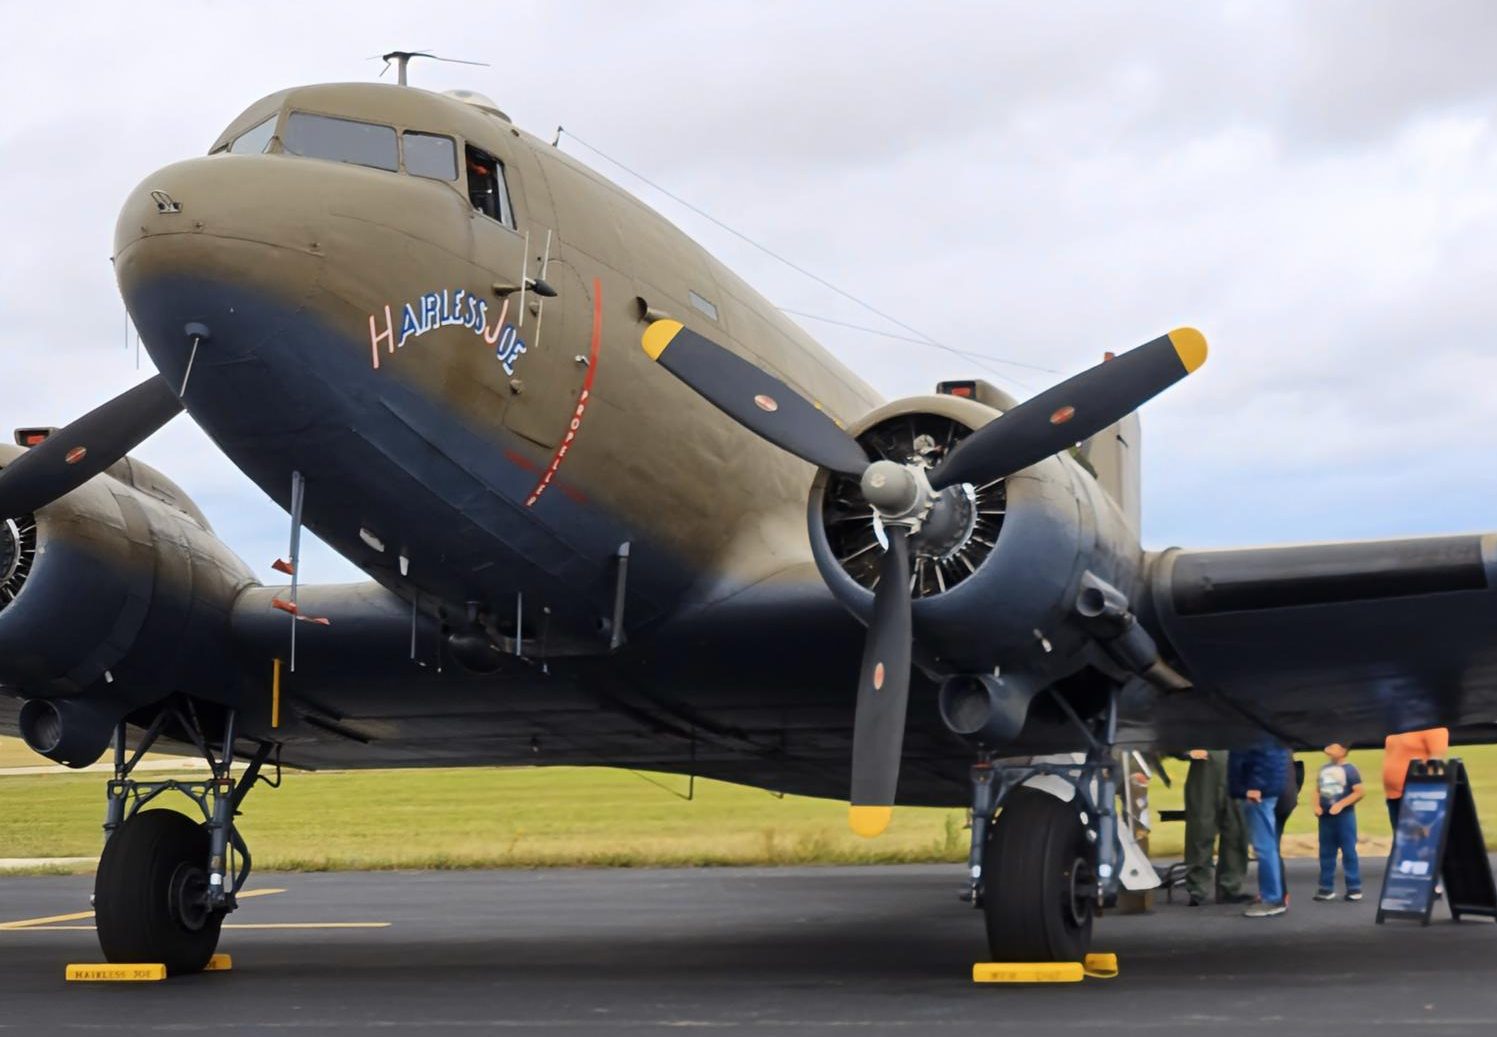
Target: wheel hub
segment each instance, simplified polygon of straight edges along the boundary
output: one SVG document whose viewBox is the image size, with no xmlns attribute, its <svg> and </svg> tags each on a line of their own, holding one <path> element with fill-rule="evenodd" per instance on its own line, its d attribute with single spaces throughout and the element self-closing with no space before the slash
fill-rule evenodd
<svg viewBox="0 0 1497 1037">
<path fill-rule="evenodd" d="M 1087 858 L 1077 856 L 1069 869 L 1070 880 L 1066 895 L 1066 908 L 1070 921 L 1077 927 L 1083 926 L 1092 913 L 1092 907 L 1097 895 L 1097 886 L 1094 872 Z"/>
<path fill-rule="evenodd" d="M 175 869 L 169 881 L 168 899 L 171 915 L 188 931 L 200 931 L 207 923 L 210 913 L 208 898 L 208 881 L 206 872 L 200 865 L 190 862 L 182 862 Z"/>
</svg>

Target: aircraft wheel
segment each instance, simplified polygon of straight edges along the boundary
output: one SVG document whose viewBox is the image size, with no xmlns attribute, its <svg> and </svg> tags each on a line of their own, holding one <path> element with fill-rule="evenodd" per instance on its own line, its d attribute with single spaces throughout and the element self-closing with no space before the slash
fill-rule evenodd
<svg viewBox="0 0 1497 1037">
<path fill-rule="evenodd" d="M 168 809 L 141 812 L 123 823 L 106 842 L 95 878 L 95 908 L 97 932 L 105 958 L 112 963 L 163 963 L 170 975 L 202 971 L 216 949 L 224 913 L 207 908 L 209 837 L 206 826 Z"/>
<path fill-rule="evenodd" d="M 1093 854 L 1075 803 L 1064 802 L 1040 790 L 1020 787 L 1009 794 L 993 825 L 984 854 L 984 911 L 990 952 L 994 961 L 1021 962 L 1081 961 L 1089 950 L 1095 901 L 1095 877 L 1092 864 Z"/>
</svg>

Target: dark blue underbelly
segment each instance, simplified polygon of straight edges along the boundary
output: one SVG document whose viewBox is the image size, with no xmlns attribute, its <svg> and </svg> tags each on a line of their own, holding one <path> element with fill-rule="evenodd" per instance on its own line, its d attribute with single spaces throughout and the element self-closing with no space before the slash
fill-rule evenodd
<svg viewBox="0 0 1497 1037">
<path fill-rule="evenodd" d="M 604 511 L 583 492 L 551 492 L 526 508 L 537 479 L 539 448 L 507 431 L 498 419 L 479 429 L 460 419 L 451 405 L 368 363 L 368 342 L 353 342 L 312 312 L 234 285 L 174 275 L 132 286 L 129 299 L 133 318 L 153 359 L 168 378 L 178 382 L 186 369 L 190 342 L 182 328 L 192 320 L 208 325 L 212 337 L 198 349 L 185 397 L 186 409 L 237 466 L 277 503 L 289 509 L 291 472 L 298 469 L 306 480 L 305 525 L 377 580 L 437 597 L 457 610 L 473 600 L 508 616 L 518 592 L 537 614 L 544 605 L 561 631 L 598 631 L 598 620 L 611 614 L 617 547 L 630 541 L 628 626 L 632 628 L 671 610 L 695 579 L 688 567 L 648 539 L 646 532 Z M 402 547 L 410 557 L 410 581 L 399 580 L 397 558 Z M 365 528 L 386 544 L 382 554 L 359 539 Z"/>
</svg>

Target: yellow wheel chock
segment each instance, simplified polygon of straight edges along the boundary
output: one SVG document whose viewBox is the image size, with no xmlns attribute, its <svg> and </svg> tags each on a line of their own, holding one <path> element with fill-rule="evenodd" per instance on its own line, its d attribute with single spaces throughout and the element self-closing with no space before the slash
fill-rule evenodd
<svg viewBox="0 0 1497 1037">
<path fill-rule="evenodd" d="M 165 964 L 157 963 L 85 963 L 81 964 L 69 964 L 66 969 L 66 980 L 70 982 L 149 982 L 165 980 L 167 976 Z M 230 971 L 232 967 L 232 957 L 224 953 L 215 953 L 202 971 Z"/>
<path fill-rule="evenodd" d="M 1089 953 L 1082 962 L 1049 962 L 1027 963 L 980 962 L 973 964 L 972 979 L 974 983 L 1067 983 L 1080 982 L 1085 978 L 1115 978 L 1118 974 L 1117 955 L 1112 953 Z"/>
</svg>

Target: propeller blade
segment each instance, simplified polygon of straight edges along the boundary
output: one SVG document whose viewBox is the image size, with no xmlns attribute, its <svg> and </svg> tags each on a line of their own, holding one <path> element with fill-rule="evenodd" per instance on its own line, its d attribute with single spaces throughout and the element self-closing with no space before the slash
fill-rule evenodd
<svg viewBox="0 0 1497 1037">
<path fill-rule="evenodd" d="M 849 823 L 854 832 L 868 838 L 882 833 L 891 820 L 902 751 L 911 667 L 912 635 L 910 574 L 906 528 L 892 525 L 885 527 L 889 546 L 883 558 L 875 594 L 873 617 L 867 633 L 855 713 Z"/>
<path fill-rule="evenodd" d="M 1062 382 L 1005 413 L 964 440 L 947 459 L 930 472 L 930 484 L 937 490 L 963 482 L 981 484 L 1010 475 L 1098 433 L 1201 366 L 1206 360 L 1207 346 L 1203 336 L 1193 328 L 1180 328 Z"/>
<path fill-rule="evenodd" d="M 856 477 L 870 464 L 863 448 L 819 407 L 765 371 L 674 320 L 656 320 L 645 331 L 641 342 L 646 354 L 711 403 L 752 432 L 808 462 Z"/>
<path fill-rule="evenodd" d="M 0 517 L 14 517 L 32 512 L 69 493 L 122 458 L 181 411 L 182 403 L 170 385 L 159 375 L 118 396 L 57 431 L 0 471 Z"/>
</svg>

